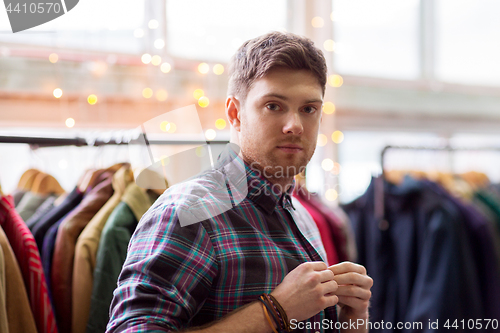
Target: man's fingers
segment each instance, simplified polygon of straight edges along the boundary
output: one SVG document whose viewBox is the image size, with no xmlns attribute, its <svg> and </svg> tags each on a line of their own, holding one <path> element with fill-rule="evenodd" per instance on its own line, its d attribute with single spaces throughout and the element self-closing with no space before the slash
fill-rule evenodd
<svg viewBox="0 0 500 333">
<path fill-rule="evenodd" d="M 355 263 L 349 262 L 343 262 L 338 264 L 328 267 L 335 275 L 340 274 L 351 272 L 355 272 L 364 275 L 368 274 L 367 273 L 365 267 L 361 265 Z"/>
<path fill-rule="evenodd" d="M 322 292 L 325 296 L 332 295 L 337 295 L 338 285 L 334 280 L 332 280 L 327 282 L 326 282 L 321 285 L 323 289 L 322 288 Z"/>
<path fill-rule="evenodd" d="M 314 271 L 322 271 L 328 269 L 328 268 L 327 264 L 321 261 L 318 261 L 314 262 L 307 262 L 306 264 L 310 266 Z"/>
<path fill-rule="evenodd" d="M 336 305 L 339 301 L 339 299 L 337 295 L 325 295 L 325 298 L 327 302 L 327 306 L 325 307 L 328 307 Z"/>
<path fill-rule="evenodd" d="M 364 312 L 369 306 L 369 300 L 356 298 L 357 297 L 343 296 L 339 296 L 338 299 L 338 304 L 340 305 L 344 305 L 348 306 L 352 308 L 357 312 Z"/>
<path fill-rule="evenodd" d="M 334 280 L 340 285 L 349 285 L 351 284 L 360 286 L 364 288 L 371 288 L 373 285 L 373 279 L 367 275 L 362 275 L 358 273 L 350 272 L 348 273 L 341 274 L 337 275 L 334 275 Z"/>
<path fill-rule="evenodd" d="M 335 293 L 337 295 L 340 297 L 344 297 L 357 298 L 361 300 L 369 300 L 371 296 L 371 291 L 354 285 L 344 285 L 342 286 L 338 286 L 338 287 Z"/>
<path fill-rule="evenodd" d="M 319 271 L 320 277 L 320 282 L 322 283 L 327 282 L 333 280 L 334 280 L 334 275 L 330 270 L 326 269 L 320 272 Z"/>
</svg>

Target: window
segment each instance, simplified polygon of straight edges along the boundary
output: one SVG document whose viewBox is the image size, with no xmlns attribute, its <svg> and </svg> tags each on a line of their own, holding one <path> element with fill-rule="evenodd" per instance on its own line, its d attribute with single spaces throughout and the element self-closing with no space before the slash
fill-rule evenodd
<svg viewBox="0 0 500 333">
<path fill-rule="evenodd" d="M 381 0 L 377 1 L 369 0 L 333 0 L 333 12 L 332 16 L 334 29 L 335 52 L 334 57 L 336 71 L 342 74 L 400 79 L 416 79 L 419 75 L 418 50 L 418 34 L 419 0 Z"/>
<path fill-rule="evenodd" d="M 135 29 L 142 27 L 144 16 L 144 0 L 85 0 L 79 2 L 74 8 L 65 14 L 51 21 L 31 29 L 13 34 L 11 30 L 9 21 L 6 11 L 0 10 L 0 30 L 4 33 L 0 33 L 0 42 L 41 45 L 62 48 L 71 48 L 102 51 L 107 52 L 138 53 L 142 52 L 142 41 L 134 36 Z"/>
<path fill-rule="evenodd" d="M 271 1 L 263 0 L 256 0 L 249 2 L 229 0 L 216 0 L 210 1 L 196 0 L 188 1 L 167 1 L 167 43 L 170 55 L 186 58 L 227 62 L 244 41 L 272 31 L 283 29 L 286 25 L 286 0 Z"/>
<path fill-rule="evenodd" d="M 500 21 L 497 16 L 500 11 L 500 2 L 496 0 L 475 1 L 471 0 L 440 0 L 437 7 L 438 29 L 437 34 L 438 38 L 437 43 L 438 48 L 437 63 L 437 76 L 440 80 L 471 85 L 500 85 Z"/>
</svg>

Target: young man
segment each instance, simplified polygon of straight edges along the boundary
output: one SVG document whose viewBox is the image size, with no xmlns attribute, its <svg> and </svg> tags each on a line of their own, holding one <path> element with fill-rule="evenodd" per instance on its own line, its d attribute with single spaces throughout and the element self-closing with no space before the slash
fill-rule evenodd
<svg viewBox="0 0 500 333">
<path fill-rule="evenodd" d="M 294 185 L 294 176 L 305 167 L 314 153 L 321 117 L 321 111 L 326 84 L 327 68 L 323 54 L 308 39 L 288 33 L 273 32 L 245 42 L 232 59 L 226 111 L 231 127 L 231 142 L 240 147 L 238 156 L 232 149 L 220 158 L 218 167 L 200 176 L 168 189 L 142 218 L 129 245 L 129 251 L 114 294 L 107 332 L 159 332 L 183 330 L 201 332 L 277 332 L 284 319 L 271 309 L 258 300 L 260 294 L 270 294 L 286 314 L 291 328 L 301 332 L 336 331 L 339 324 L 367 320 L 371 286 L 373 282 L 362 266 L 348 262 L 328 267 L 318 232 L 311 218 L 290 195 Z M 191 213 L 199 220 L 182 224 L 182 217 L 195 206 L 210 214 Z M 230 204 L 221 199 L 220 188 L 228 190 Z M 347 332 L 354 327 L 344 324 L 342 331 Z M 243 177 L 234 177 L 236 171 L 241 170 Z M 365 332 L 364 326 L 356 331 Z"/>
</svg>

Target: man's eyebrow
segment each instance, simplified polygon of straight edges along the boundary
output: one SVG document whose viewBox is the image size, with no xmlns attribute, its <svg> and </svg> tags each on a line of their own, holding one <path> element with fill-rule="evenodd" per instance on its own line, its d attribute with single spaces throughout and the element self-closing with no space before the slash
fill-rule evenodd
<svg viewBox="0 0 500 333">
<path fill-rule="evenodd" d="M 283 95 L 282 95 L 275 93 L 270 93 L 265 95 L 264 95 L 260 98 L 264 99 L 265 98 L 273 97 L 281 99 L 285 101 L 289 101 L 289 98 Z M 303 104 L 316 103 L 323 103 L 323 100 L 319 99 L 310 99 L 312 100 L 308 100 Z"/>
</svg>

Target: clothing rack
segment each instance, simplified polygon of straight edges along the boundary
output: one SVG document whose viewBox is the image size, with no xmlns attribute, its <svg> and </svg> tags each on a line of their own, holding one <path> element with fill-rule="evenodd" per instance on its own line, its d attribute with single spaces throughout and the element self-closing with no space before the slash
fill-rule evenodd
<svg viewBox="0 0 500 333">
<path fill-rule="evenodd" d="M 383 148 L 380 159 L 381 163 L 382 175 L 385 176 L 385 156 L 388 150 L 408 150 L 431 151 L 446 151 L 450 152 L 461 151 L 500 151 L 500 147 L 457 147 L 445 146 L 441 147 L 419 146 L 396 146 L 388 145 Z"/>
<path fill-rule="evenodd" d="M 403 150 L 426 151 L 447 151 L 451 153 L 458 151 L 496 151 L 500 152 L 500 147 L 452 147 L 448 145 L 440 147 L 422 146 L 400 146 L 386 145 L 381 152 L 380 160 L 382 172 L 382 176 L 376 179 L 375 184 L 375 195 L 374 199 L 375 203 L 374 210 L 375 216 L 379 221 L 379 227 L 382 229 L 387 229 L 388 223 L 385 219 L 384 187 L 383 181 L 386 175 L 385 156 L 388 150 Z"/>
<path fill-rule="evenodd" d="M 81 137 L 68 138 L 60 137 L 56 137 L 6 136 L 0 135 L 0 143 L 14 143 L 29 144 L 32 148 L 47 147 L 74 146 L 94 146 L 117 145 L 138 144 L 142 142 L 138 140 L 138 138 L 133 139 L 129 138 L 100 138 L 93 140 L 86 139 Z M 148 139 L 144 134 L 144 138 L 148 144 L 159 145 L 190 145 L 201 144 L 199 145 L 208 144 L 226 144 L 230 142 L 227 140 L 213 140 L 209 141 L 197 140 L 189 140 L 185 139 L 177 140 L 154 140 Z"/>
</svg>

